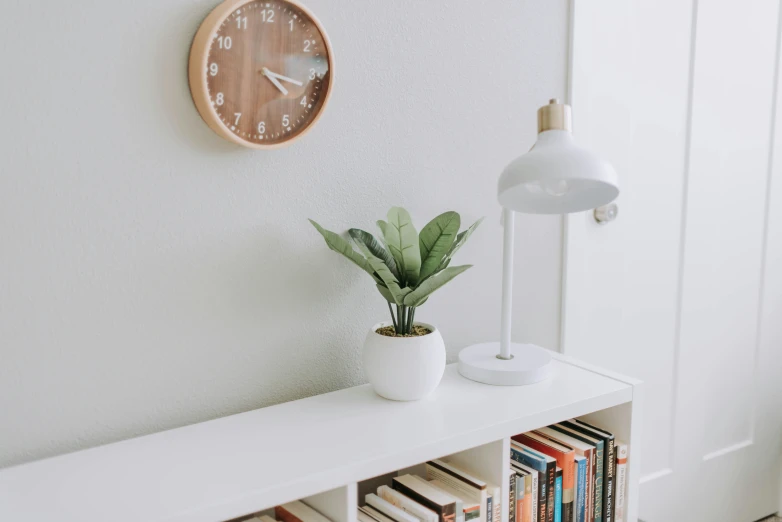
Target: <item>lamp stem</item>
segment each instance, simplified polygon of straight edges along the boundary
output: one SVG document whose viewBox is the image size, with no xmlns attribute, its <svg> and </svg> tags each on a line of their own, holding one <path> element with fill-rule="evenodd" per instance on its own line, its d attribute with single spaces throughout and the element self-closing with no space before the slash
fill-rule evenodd
<svg viewBox="0 0 782 522">
<path fill-rule="evenodd" d="M 514 246 L 514 229 L 515 213 L 511 210 L 507 209 L 503 209 L 503 261 L 502 284 L 502 299 L 500 353 L 498 358 L 508 360 L 512 358 L 511 351 L 511 328 L 512 306 L 513 268 Z"/>
</svg>

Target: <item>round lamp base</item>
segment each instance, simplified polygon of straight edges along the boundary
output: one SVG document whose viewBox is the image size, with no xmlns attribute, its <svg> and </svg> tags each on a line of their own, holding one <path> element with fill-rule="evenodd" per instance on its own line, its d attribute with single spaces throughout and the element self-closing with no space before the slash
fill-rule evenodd
<svg viewBox="0 0 782 522">
<path fill-rule="evenodd" d="M 458 370 L 461 375 L 471 380 L 491 385 L 506 386 L 515 386 L 532 384 L 546 379 L 552 375 L 552 358 L 548 351 L 538 346 L 530 344 L 511 344 L 512 359 L 504 360 L 497 357 L 500 352 L 500 342 L 492 342 L 473 345 L 465 348 L 459 354 Z"/>
</svg>

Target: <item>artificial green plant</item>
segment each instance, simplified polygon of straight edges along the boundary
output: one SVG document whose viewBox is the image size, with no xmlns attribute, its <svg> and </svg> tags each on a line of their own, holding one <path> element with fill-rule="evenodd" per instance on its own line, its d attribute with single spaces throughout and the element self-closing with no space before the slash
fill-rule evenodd
<svg viewBox="0 0 782 522">
<path fill-rule="evenodd" d="M 453 256 L 464 244 L 483 219 L 460 232 L 460 217 L 458 213 L 450 211 L 435 217 L 418 234 L 408 212 L 399 206 L 389 209 L 387 221 L 379 220 L 377 225 L 381 233 L 379 240 L 368 232 L 355 228 L 349 229 L 349 234 L 359 251 L 354 250 L 351 244 L 338 234 L 325 229 L 310 219 L 313 225 L 324 238 L 330 249 L 343 255 L 370 275 L 376 284 L 377 289 L 387 302 L 396 335 L 408 335 L 412 332 L 416 309 L 425 303 L 432 293 L 472 266 L 468 265 L 449 267 Z"/>
</svg>

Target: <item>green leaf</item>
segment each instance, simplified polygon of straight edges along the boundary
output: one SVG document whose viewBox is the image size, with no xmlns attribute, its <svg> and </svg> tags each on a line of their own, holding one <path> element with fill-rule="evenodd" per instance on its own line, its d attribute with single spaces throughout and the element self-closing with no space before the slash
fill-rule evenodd
<svg viewBox="0 0 782 522">
<path fill-rule="evenodd" d="M 405 286 L 413 287 L 418 283 L 421 264 L 418 236 L 408 212 L 401 207 L 394 207 L 388 211 L 388 223 L 384 236 L 388 247 L 396 261 L 401 279 Z"/>
<path fill-rule="evenodd" d="M 419 235 L 419 245 L 422 262 L 419 281 L 423 281 L 436 272 L 442 261 L 452 245 L 460 227 L 460 217 L 458 213 L 450 211 L 437 216 L 422 229 Z"/>
<path fill-rule="evenodd" d="M 386 221 L 382 220 L 378 220 L 376 223 L 378 227 L 381 232 L 381 237 L 382 235 L 383 240 L 385 240 L 386 231 L 388 224 Z"/>
<path fill-rule="evenodd" d="M 366 257 L 366 260 L 374 271 L 380 278 L 392 297 L 395 304 L 403 305 L 404 297 L 412 291 L 408 288 L 402 289 L 398 280 L 394 274 L 390 270 L 388 266 L 380 259 L 372 254 L 366 246 L 362 243 L 358 243 L 359 248 Z"/>
<path fill-rule="evenodd" d="M 425 281 L 417 288 L 408 294 L 404 299 L 405 306 L 419 306 L 434 292 L 446 284 L 458 275 L 470 268 L 473 265 L 464 265 L 460 266 L 446 268 L 440 272 Z"/>
<path fill-rule="evenodd" d="M 354 251 L 350 243 L 337 234 L 323 228 L 313 220 L 309 219 L 312 224 L 324 238 L 328 247 L 332 250 L 341 254 L 368 273 L 377 281 L 378 281 L 373 268 L 366 258 L 357 252 Z"/>
<path fill-rule="evenodd" d="M 378 283 L 376 286 L 379 292 L 385 299 L 387 301 L 392 304 L 402 304 L 405 296 L 411 292 L 412 292 L 412 289 L 406 288 L 401 289 L 397 295 L 399 302 L 397 300 L 389 289 L 382 284 Z"/>
<path fill-rule="evenodd" d="M 390 303 L 392 304 L 396 304 L 396 300 L 395 300 L 393 295 L 388 289 L 388 288 L 380 284 L 376 284 L 377 289 L 382 296 Z"/>
<path fill-rule="evenodd" d="M 482 217 L 467 229 L 459 233 L 456 237 L 456 239 L 449 251 L 443 259 L 438 268 L 438 271 L 447 267 L 455 253 L 465 244 L 476 228 L 480 225 L 484 218 Z"/>
<path fill-rule="evenodd" d="M 351 228 L 348 233 L 361 250 L 361 245 L 365 246 L 374 256 L 382 260 L 391 271 L 398 281 L 399 273 L 394 258 L 373 235 L 365 231 L 355 228 Z"/>
</svg>

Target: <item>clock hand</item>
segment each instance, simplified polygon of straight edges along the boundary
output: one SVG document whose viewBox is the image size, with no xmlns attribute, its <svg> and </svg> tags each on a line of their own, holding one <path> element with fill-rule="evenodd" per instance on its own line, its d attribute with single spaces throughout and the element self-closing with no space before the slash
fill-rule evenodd
<svg viewBox="0 0 782 522">
<path fill-rule="evenodd" d="M 303 86 L 302 82 L 281 75 L 267 70 L 267 75 L 273 77 L 277 79 L 291 83 L 298 86 Z"/>
<path fill-rule="evenodd" d="M 283 95 L 287 95 L 288 94 L 288 90 L 278 81 L 274 78 L 269 76 L 269 80 L 280 90 Z"/>
<path fill-rule="evenodd" d="M 266 76 L 273 85 L 278 88 L 283 95 L 287 95 L 288 91 L 272 74 L 265 66 L 262 70 L 263 75 Z"/>
</svg>

